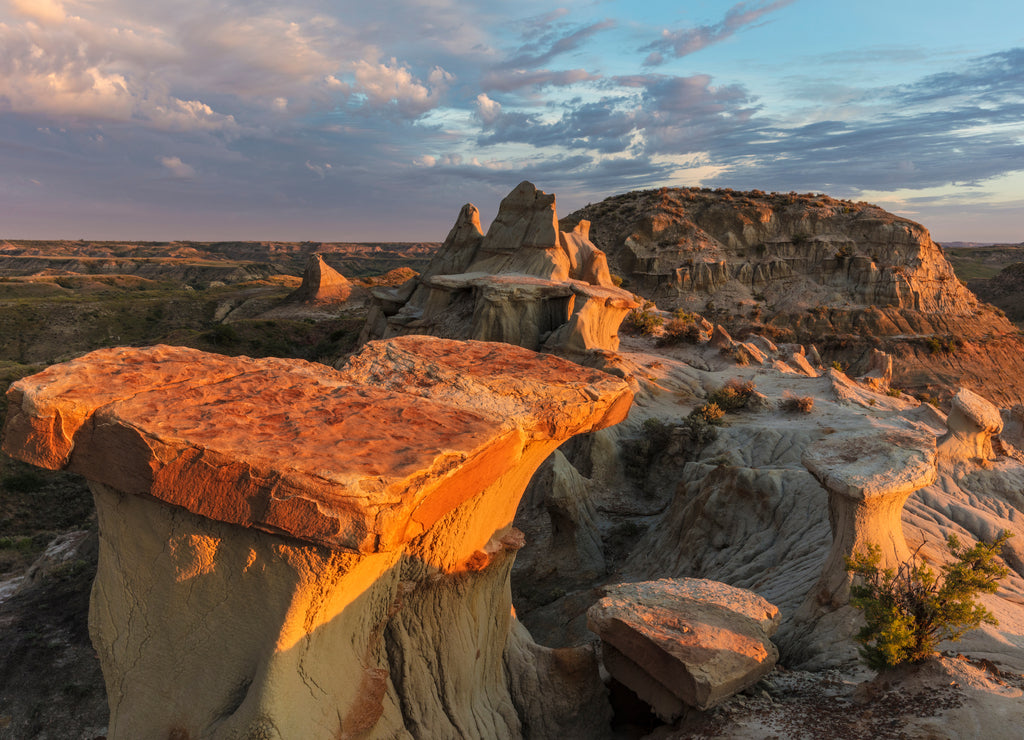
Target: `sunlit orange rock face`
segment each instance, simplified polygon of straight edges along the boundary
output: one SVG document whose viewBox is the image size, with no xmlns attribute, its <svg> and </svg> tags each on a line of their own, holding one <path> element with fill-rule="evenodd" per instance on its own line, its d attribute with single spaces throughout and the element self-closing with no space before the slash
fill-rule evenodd
<svg viewBox="0 0 1024 740">
<path fill-rule="evenodd" d="M 509 568 L 522 539 L 510 526 L 520 497 L 534 470 L 564 439 L 624 419 L 632 397 L 625 383 L 609 375 L 508 345 L 408 336 L 370 344 L 341 371 L 296 360 L 229 358 L 176 347 L 100 350 L 12 385 L 4 444 L 7 453 L 37 465 L 80 472 L 92 482 L 100 522 L 101 554 L 89 625 L 104 671 L 111 709 L 110 737 L 323 737 L 462 736 L 517 737 L 531 699 L 511 691 L 502 659 L 510 633 Z"/>
<path fill-rule="evenodd" d="M 446 240 L 423 273 L 399 287 L 373 290 L 376 303 L 368 316 L 362 334 L 362 339 L 394 336 L 414 333 L 502 342 L 576 356 L 595 350 L 618 350 L 618 328 L 629 310 L 639 305 L 632 294 L 614 285 L 605 256 L 589 239 L 589 222 L 578 223 L 571 231 L 559 231 L 555 196 L 539 190 L 524 180 L 503 201 L 486 235 L 481 230 L 478 210 L 471 204 L 464 205 Z"/>
</svg>

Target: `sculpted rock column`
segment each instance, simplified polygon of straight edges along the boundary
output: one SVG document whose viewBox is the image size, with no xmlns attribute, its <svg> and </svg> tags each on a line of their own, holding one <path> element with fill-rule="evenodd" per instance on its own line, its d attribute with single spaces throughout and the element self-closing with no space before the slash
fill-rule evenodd
<svg viewBox="0 0 1024 740">
<path fill-rule="evenodd" d="M 415 333 L 506 342 L 529 348 L 581 355 L 594 350 L 618 350 L 618 328 L 628 311 L 638 305 L 634 295 L 614 285 L 605 254 L 589 240 L 589 222 L 583 220 L 570 232 L 559 231 L 554 195 L 541 192 L 529 182 L 522 182 L 503 200 L 486 236 L 480 230 L 479 214 L 473 205 L 464 206 L 452 231 L 423 274 L 398 289 L 380 289 L 373 292 L 378 308 L 370 313 L 361 336 L 365 339 Z"/>
<path fill-rule="evenodd" d="M 527 660 L 520 631 L 513 631 L 508 578 L 514 551 L 524 543 L 511 524 L 521 493 L 538 464 L 568 436 L 618 422 L 627 412 L 632 395 L 623 381 L 552 357 L 505 345 L 410 336 L 372 343 L 341 372 L 313 363 L 273 359 L 230 358 L 174 347 L 100 350 L 12 385 L 4 445 L 9 454 L 41 466 L 79 471 L 90 480 L 99 512 L 101 552 L 90 612 L 90 631 L 103 668 L 111 709 L 110 738 L 519 737 L 526 717 L 544 716 L 545 695 L 559 690 Z M 591 704 L 575 707 L 589 721 L 603 712 L 583 670 L 571 694 Z M 515 678 L 523 670 L 533 671 L 528 681 Z"/>
<path fill-rule="evenodd" d="M 1003 422 L 998 409 L 983 397 L 965 388 L 961 388 L 953 399 L 947 422 L 948 431 L 938 442 L 938 454 L 941 459 L 956 462 L 987 460 L 994 459 L 992 440 L 994 435 L 998 435 L 1003 429 Z"/>
<path fill-rule="evenodd" d="M 904 538 L 901 517 L 903 506 L 913 492 L 935 481 L 937 474 L 934 436 L 916 431 L 887 429 L 867 435 L 834 435 L 808 447 L 802 457 L 802 463 L 829 493 L 829 516 L 833 537 L 833 543 L 820 579 L 808 598 L 808 603 L 829 611 L 848 602 L 851 578 L 845 567 L 845 559 L 855 552 L 866 551 L 868 543 L 880 546 L 882 556 L 881 567 L 896 567 L 911 556 Z"/>
<path fill-rule="evenodd" d="M 937 477 L 935 439 L 930 433 L 882 427 L 870 434 L 833 434 L 806 448 L 802 457 L 803 464 L 827 491 L 833 541 L 820 576 L 793 617 L 775 637 L 788 666 L 801 667 L 809 670 L 856 659 L 855 644 L 851 638 L 863 624 L 861 612 L 849 605 L 851 578 L 844 561 L 855 552 L 865 552 L 869 543 L 880 547 L 882 568 L 895 567 L 912 555 L 904 538 L 901 518 L 903 506 L 913 492 L 935 481 Z"/>
</svg>

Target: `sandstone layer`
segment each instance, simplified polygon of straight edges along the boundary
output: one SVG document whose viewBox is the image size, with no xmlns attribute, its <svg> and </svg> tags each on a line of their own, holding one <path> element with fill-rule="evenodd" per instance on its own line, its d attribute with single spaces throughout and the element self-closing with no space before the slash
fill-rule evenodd
<svg viewBox="0 0 1024 740">
<path fill-rule="evenodd" d="M 595 349 L 615 350 L 618 345 L 617 329 L 628 310 L 638 305 L 631 293 L 616 287 L 611 280 L 605 256 L 590 240 L 586 221 L 567 232 L 559 230 L 554 196 L 537 190 L 530 182 L 522 182 L 503 201 L 486 235 L 482 234 L 478 209 L 470 204 L 464 205 L 444 244 L 423 273 L 399 288 L 374 290 L 377 304 L 368 317 L 363 332 L 363 340 L 414 333 L 512 343 L 531 349 L 559 349 L 573 354 Z"/>
<path fill-rule="evenodd" d="M 699 579 L 666 580 L 615 585 L 588 612 L 588 627 L 601 637 L 603 661 L 610 674 L 637 693 L 665 721 L 677 718 L 687 706 L 705 710 L 755 682 L 773 669 L 779 653 L 769 639 L 779 625 L 779 609 L 758 595 L 720 583 Z"/>
<path fill-rule="evenodd" d="M 1012 324 L 999 311 L 981 302 L 957 279 L 950 264 L 923 226 L 869 204 L 838 200 L 825 196 L 685 188 L 665 188 L 616 196 L 573 213 L 560 222 L 565 230 L 588 220 L 592 241 L 606 253 L 611 270 L 626 279 L 623 286 L 657 303 L 660 308 L 697 311 L 727 327 L 738 339 L 753 330 L 817 344 L 827 362 L 838 360 L 861 372 L 868 371 L 872 349 L 883 349 L 897 359 L 895 385 L 947 398 L 965 384 L 1007 406 L 1024 401 L 1024 346 Z"/>
<path fill-rule="evenodd" d="M 100 519 L 100 561 L 90 609 L 90 630 L 101 661 L 111 709 L 110 737 L 521 737 L 524 719 L 546 715 L 545 703 L 558 694 L 561 721 L 604 715 L 596 672 L 566 671 L 512 628 L 508 573 L 523 537 L 510 526 L 519 499 L 535 468 L 568 436 L 618 422 L 627 412 L 632 394 L 621 380 L 555 358 L 504 345 L 410 336 L 369 344 L 344 372 L 301 361 L 223 357 L 174 347 L 102 350 L 20 381 L 10 388 L 5 450 L 39 466 L 79 471 L 91 481 Z M 541 658 L 562 671 L 537 669 Z"/>
<path fill-rule="evenodd" d="M 300 287 L 288 297 L 289 301 L 305 303 L 323 304 L 342 303 L 349 299 L 352 294 L 353 286 L 341 273 L 328 265 L 320 254 L 314 254 L 310 258 L 304 271 Z"/>
</svg>

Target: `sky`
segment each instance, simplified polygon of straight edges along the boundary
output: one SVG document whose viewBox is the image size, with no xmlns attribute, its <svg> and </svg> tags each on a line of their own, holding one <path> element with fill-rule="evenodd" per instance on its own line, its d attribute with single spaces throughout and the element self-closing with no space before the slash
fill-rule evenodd
<svg viewBox="0 0 1024 740">
<path fill-rule="evenodd" d="M 441 241 L 466 201 L 479 206 L 485 229 L 502 198 L 525 178 L 558 197 L 559 214 L 628 190 L 675 186 L 814 192 L 872 202 L 926 225 L 938 241 L 1024 242 L 1024 3 L 1001 0 L 749 0 L 581 0 L 558 4 L 528 0 L 146 0 L 0 0 L 0 239 Z"/>
</svg>

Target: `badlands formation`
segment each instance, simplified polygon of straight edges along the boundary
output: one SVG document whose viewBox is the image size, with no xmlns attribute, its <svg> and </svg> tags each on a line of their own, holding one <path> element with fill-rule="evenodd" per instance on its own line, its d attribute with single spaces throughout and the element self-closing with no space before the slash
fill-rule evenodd
<svg viewBox="0 0 1024 740">
<path fill-rule="evenodd" d="M 374 339 L 336 368 L 295 360 L 231 358 L 173 347 L 101 350 L 18 382 L 11 387 L 4 443 L 8 453 L 43 467 L 74 469 L 90 480 L 99 515 L 100 557 L 89 619 L 111 706 L 109 737 L 240 738 L 556 737 L 1017 738 L 1024 720 L 1024 409 L 1014 391 L 1018 366 L 998 353 L 1020 342 L 1001 318 L 961 287 L 923 228 L 863 204 L 752 193 L 714 199 L 700 191 L 655 191 L 618 197 L 588 208 L 592 231 L 575 215 L 557 226 L 554 198 L 524 182 L 511 193 L 485 236 L 474 207 L 465 206 L 443 247 L 421 276 L 395 289 L 376 290 L 363 336 Z M 850 604 L 844 557 L 872 542 L 891 565 L 916 552 L 935 565 L 949 561 L 944 538 L 991 539 L 1004 528 L 1015 534 L 1003 552 L 1011 573 L 983 602 L 999 620 L 942 649 L 960 651 L 903 673 L 875 675 L 858 664 L 854 636 L 863 618 Z M 662 309 L 686 308 L 690 332 L 617 335 L 620 321 L 639 300 L 613 283 L 613 272 Z M 956 378 L 953 357 L 902 349 L 968 326 L 973 317 L 983 329 L 963 337 L 995 354 Z M 950 399 L 948 414 L 897 389 L 913 379 L 907 367 Z M 690 413 L 744 388 L 718 424 L 701 423 Z M 842 340 L 856 357 L 847 372 L 821 362 Z"/>
<path fill-rule="evenodd" d="M 518 500 L 535 468 L 567 437 L 621 421 L 628 409 L 632 393 L 621 379 L 507 345 L 406 337 L 368 345 L 341 373 L 309 362 L 221 357 L 175 347 L 101 350 L 13 385 L 5 438 L 8 451 L 40 466 L 77 471 L 91 481 L 100 520 L 100 563 L 90 607 L 90 628 L 107 684 L 111 737 L 484 737 L 555 736 L 563 725 L 582 728 L 607 720 L 593 654 L 566 649 L 553 660 L 512 622 L 508 572 L 522 536 L 511 526 Z"/>
<path fill-rule="evenodd" d="M 869 204 L 838 200 L 827 196 L 683 188 L 666 188 L 611 197 L 564 217 L 560 227 L 569 229 L 586 219 L 593 243 L 606 253 L 610 270 L 626 279 L 623 286 L 656 302 L 659 308 L 695 311 L 735 333 L 754 331 L 781 340 L 816 345 L 823 354 L 863 372 L 871 349 L 883 349 L 896 359 L 896 385 L 918 393 L 927 392 L 947 402 L 961 383 L 984 391 L 992 401 L 1008 406 L 1024 401 L 1024 343 L 1001 311 L 979 301 L 958 279 L 925 227 Z"/>
<path fill-rule="evenodd" d="M 570 354 L 581 354 L 593 349 L 617 350 L 619 326 L 628 311 L 638 305 L 633 295 L 613 285 L 604 254 L 588 239 L 589 223 L 580 220 L 571 231 L 559 231 L 554 196 L 537 190 L 530 182 L 522 182 L 501 203 L 500 208 L 486 235 L 481 232 L 478 208 L 470 204 L 464 205 L 449 235 L 424 272 L 398 288 L 375 290 L 377 304 L 368 318 L 362 339 L 420 334 L 505 342 L 536 350 L 543 348 Z"/>
</svg>

